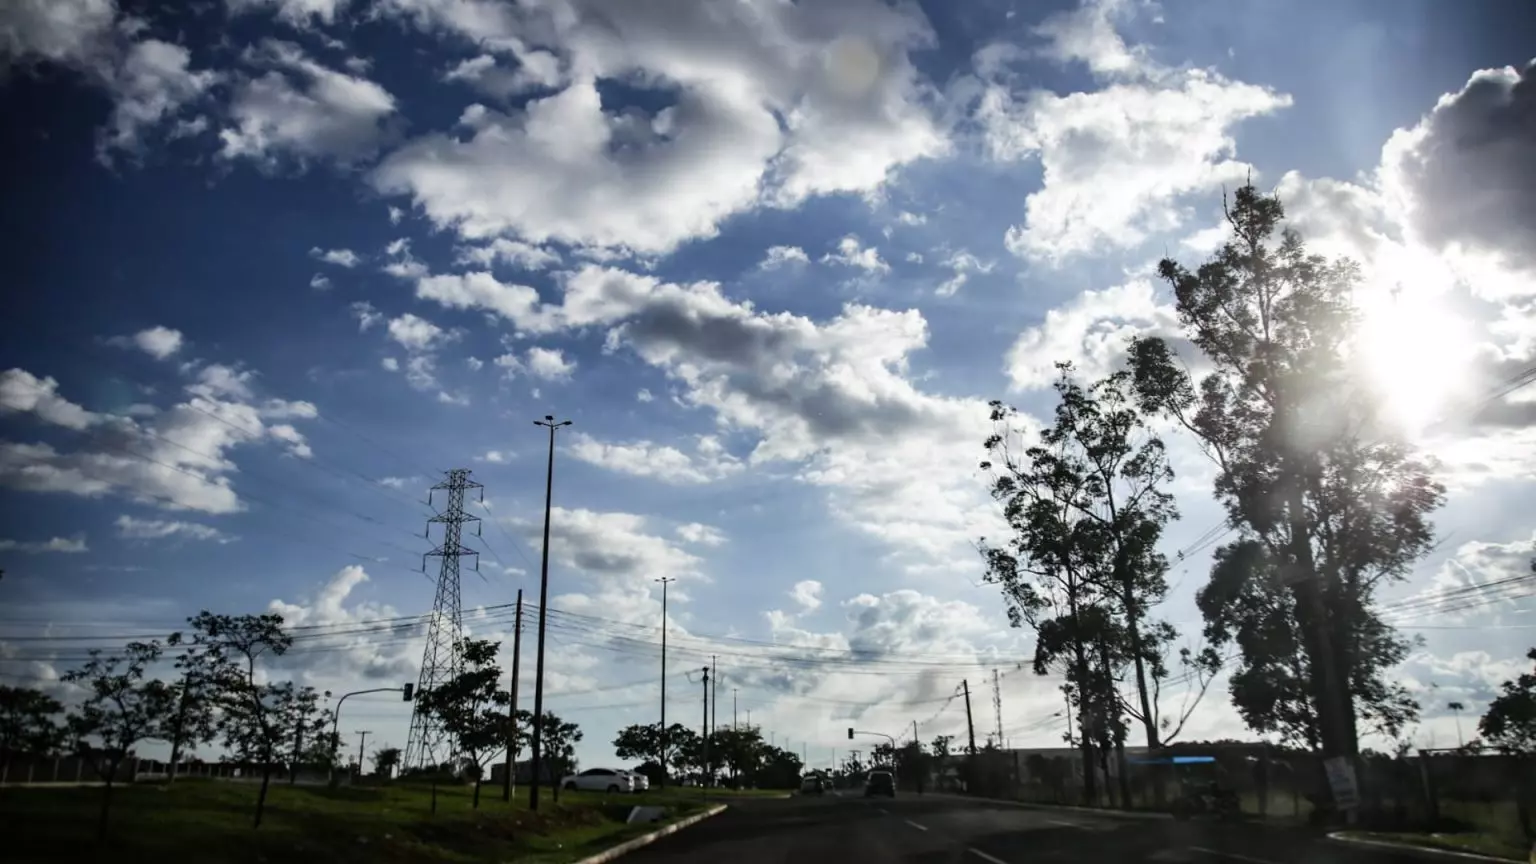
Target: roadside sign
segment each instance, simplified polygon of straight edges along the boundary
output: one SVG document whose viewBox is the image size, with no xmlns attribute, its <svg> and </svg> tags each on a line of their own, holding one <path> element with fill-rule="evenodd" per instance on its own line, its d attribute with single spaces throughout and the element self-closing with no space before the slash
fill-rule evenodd
<svg viewBox="0 0 1536 864">
<path fill-rule="evenodd" d="M 1324 760 L 1325 771 L 1335 803 L 1340 810 L 1349 810 L 1357 808 L 1360 804 L 1359 791 L 1353 762 L 1348 757 L 1336 756 Z"/>
</svg>

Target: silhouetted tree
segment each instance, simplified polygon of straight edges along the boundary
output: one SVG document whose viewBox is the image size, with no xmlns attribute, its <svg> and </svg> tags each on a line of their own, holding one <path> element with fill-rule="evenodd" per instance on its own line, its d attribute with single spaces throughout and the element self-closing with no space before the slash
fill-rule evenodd
<svg viewBox="0 0 1536 864">
<path fill-rule="evenodd" d="M 1536 753 L 1536 670 L 1531 673 L 1523 673 L 1516 678 L 1502 683 L 1501 692 L 1489 705 L 1478 726 L 1481 737 L 1490 745 L 1505 753 L 1530 755 Z M 1526 654 L 1528 659 L 1536 662 L 1536 647 Z"/>
<path fill-rule="evenodd" d="M 496 661 L 499 642 L 467 639 L 458 643 L 463 665 L 459 674 L 437 687 L 423 692 L 416 697 L 422 710 L 438 718 L 444 733 L 454 740 L 456 751 L 465 758 L 474 781 L 473 807 L 477 809 L 486 765 L 503 754 L 513 734 L 507 708 L 511 700 L 510 692 L 499 687 L 503 672 Z"/>
<path fill-rule="evenodd" d="M 0 781 L 8 775 L 12 753 L 23 753 L 35 756 L 46 755 L 63 744 L 65 730 L 56 719 L 63 711 L 63 706 L 58 700 L 38 690 L 29 688 L 0 685 Z"/>
</svg>

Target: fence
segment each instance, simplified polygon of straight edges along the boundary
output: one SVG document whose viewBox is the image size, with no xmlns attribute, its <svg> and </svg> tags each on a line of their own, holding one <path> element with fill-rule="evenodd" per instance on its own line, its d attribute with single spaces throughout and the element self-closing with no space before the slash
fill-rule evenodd
<svg viewBox="0 0 1536 864">
<path fill-rule="evenodd" d="M 7 756 L 0 754 L 0 786 L 100 783 L 104 780 L 91 760 L 75 756 L 37 756 L 13 752 Z M 179 763 L 176 768 L 176 777 L 233 780 L 260 779 L 260 766 L 229 762 L 207 762 L 193 759 Z M 127 758 L 119 766 L 113 777 L 114 782 L 121 783 L 165 779 L 169 774 L 170 765 L 165 762 L 151 759 Z M 292 778 L 299 783 L 313 784 L 327 782 L 327 772 L 309 767 L 299 767 Z M 273 773 L 273 782 L 284 782 L 290 778 L 287 767 L 279 766 Z"/>
</svg>

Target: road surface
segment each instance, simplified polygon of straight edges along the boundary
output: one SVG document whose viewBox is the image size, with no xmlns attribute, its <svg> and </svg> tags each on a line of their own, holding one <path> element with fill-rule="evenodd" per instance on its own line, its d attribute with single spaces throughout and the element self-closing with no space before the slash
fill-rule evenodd
<svg viewBox="0 0 1536 864">
<path fill-rule="evenodd" d="M 1404 864 L 1418 859 L 1329 843 L 1302 829 L 1211 822 L 1132 819 L 1069 811 L 1017 807 L 946 796 L 906 795 L 893 800 L 835 796 L 733 802 L 726 812 L 623 857 L 623 864 L 1020 864 L 1047 862 L 1098 864 Z"/>
</svg>

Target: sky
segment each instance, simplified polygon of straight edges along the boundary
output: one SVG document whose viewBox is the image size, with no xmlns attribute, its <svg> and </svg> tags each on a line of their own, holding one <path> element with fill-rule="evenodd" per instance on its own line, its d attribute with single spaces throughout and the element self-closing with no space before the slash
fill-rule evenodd
<svg viewBox="0 0 1536 864">
<path fill-rule="evenodd" d="M 510 646 L 515 594 L 537 604 L 548 434 L 534 419 L 572 420 L 556 438 L 550 553 L 546 706 L 583 727 L 582 764 L 612 764 L 615 729 L 657 719 L 662 584 L 668 585 L 668 717 L 699 725 L 702 667 L 715 657 L 720 722 L 749 721 L 821 766 L 849 745 L 845 731 L 965 735 L 967 684 L 978 740 L 998 732 L 1011 747 L 1058 746 L 1065 726 L 1058 680 L 1031 672 L 1031 634 L 1011 627 L 974 545 L 1002 531 L 980 462 L 992 398 L 1047 417 L 1056 360 L 1096 377 L 1117 368 L 1128 337 L 1178 328 L 1158 258 L 1197 264 L 1221 243 L 1221 197 L 1248 179 L 1276 194 L 1314 251 L 1361 262 L 1362 352 L 1410 438 L 1439 461 L 1448 492 L 1433 553 L 1383 595 L 1388 617 L 1417 641 L 1397 677 L 1421 698 L 1418 746 L 1454 746 L 1459 700 L 1468 726 L 1536 639 L 1527 588 L 1493 590 L 1471 609 L 1436 601 L 1444 592 L 1525 574 L 1536 551 L 1536 388 L 1488 398 L 1536 359 L 1536 18 L 1523 2 L 1112 0 L 1064 2 L 449 0 L 18 0 L 0 8 L 0 244 L 6 296 L 0 347 L 0 679 L 70 694 L 58 678 L 91 648 L 170 631 L 199 610 L 280 613 L 305 636 L 267 672 L 339 693 L 417 680 L 422 634 L 370 623 L 432 609 L 444 491 L 428 492 L 452 467 L 472 470 L 468 513 L 481 519 L 460 576 L 466 631 Z M 1195 598 L 1223 532 L 1209 465 L 1192 442 L 1170 435 L 1180 517 L 1164 534 L 1173 592 L 1157 613 L 1199 641 Z M 410 707 L 388 693 L 348 700 L 339 730 L 404 747 Z M 1182 737 L 1249 737 L 1218 678 Z M 532 702 L 534 614 L 529 610 L 520 699 Z"/>
</svg>

